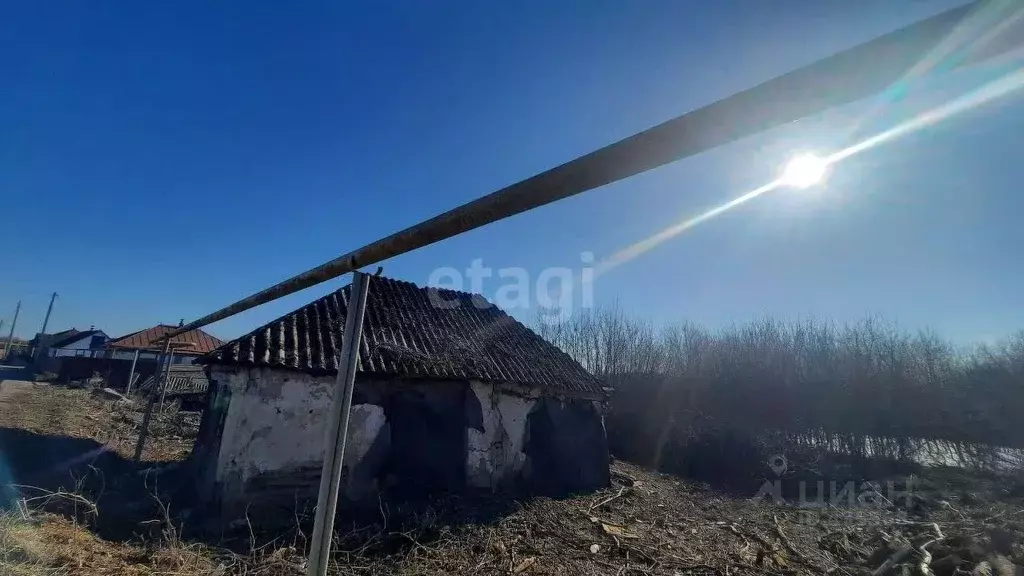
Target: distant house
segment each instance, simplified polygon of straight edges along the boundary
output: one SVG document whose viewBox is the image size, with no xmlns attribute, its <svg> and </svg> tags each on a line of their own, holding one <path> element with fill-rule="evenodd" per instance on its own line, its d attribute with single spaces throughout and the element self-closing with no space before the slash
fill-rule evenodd
<svg viewBox="0 0 1024 576">
<path fill-rule="evenodd" d="M 34 349 L 45 348 L 50 346 L 52 342 L 65 339 L 66 338 L 80 333 L 80 331 L 74 328 L 54 333 L 37 333 L 33 338 L 28 341 L 28 346 Z"/>
<path fill-rule="evenodd" d="M 109 338 L 103 331 L 90 326 L 89 330 L 81 331 L 74 328 L 50 334 L 39 333 L 27 343 L 27 350 L 32 351 L 33 357 L 57 357 L 90 355 L 94 351 L 102 351 Z"/>
<path fill-rule="evenodd" d="M 164 349 L 164 342 L 159 340 L 179 326 L 160 324 L 150 328 L 134 332 L 107 343 L 110 358 L 132 360 L 138 351 L 140 360 L 159 358 Z M 171 348 L 175 364 L 191 364 L 199 357 L 210 352 L 224 344 L 221 340 L 197 328 L 171 338 Z"/>
<path fill-rule="evenodd" d="M 49 350 L 47 354 L 54 357 L 76 356 L 103 350 L 110 339 L 103 330 L 92 329 L 85 331 L 72 330 L 64 332 L 63 336 L 55 335 L 49 342 L 47 346 Z"/>
<path fill-rule="evenodd" d="M 347 501 L 377 502 L 372 496 L 382 489 L 422 491 L 511 490 L 563 493 L 603 486 L 609 482 L 608 455 L 602 412 L 604 393 L 599 382 L 576 361 L 479 295 L 418 286 L 377 276 L 371 280 L 346 454 L 343 493 Z M 342 327 L 347 316 L 350 285 L 313 302 L 215 350 L 200 361 L 206 365 L 210 383 L 206 409 L 192 456 L 200 501 L 227 521 L 250 507 L 271 513 L 315 500 L 323 458 L 326 422 L 334 394 Z"/>
</svg>

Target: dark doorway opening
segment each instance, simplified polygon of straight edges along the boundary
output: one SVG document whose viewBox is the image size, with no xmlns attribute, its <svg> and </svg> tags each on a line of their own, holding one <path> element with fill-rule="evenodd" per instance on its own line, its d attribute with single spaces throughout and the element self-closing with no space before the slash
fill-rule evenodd
<svg viewBox="0 0 1024 576">
<path fill-rule="evenodd" d="M 391 431 L 391 448 L 386 469 L 390 484 L 404 493 L 417 494 L 444 491 L 461 491 L 465 486 L 467 445 L 462 386 L 458 388 L 438 385 L 425 389 L 398 390 L 390 394 L 385 404 L 385 412 Z"/>
<path fill-rule="evenodd" d="M 543 398 L 528 416 L 528 438 L 525 450 L 530 461 L 530 484 L 542 494 L 560 496 L 607 486 L 610 481 L 607 441 L 600 416 L 588 403 L 566 402 Z"/>
</svg>

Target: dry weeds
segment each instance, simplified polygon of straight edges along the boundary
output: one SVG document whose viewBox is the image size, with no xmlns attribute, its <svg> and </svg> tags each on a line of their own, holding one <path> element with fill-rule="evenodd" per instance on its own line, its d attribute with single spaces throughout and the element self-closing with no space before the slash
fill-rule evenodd
<svg viewBox="0 0 1024 576">
<path fill-rule="evenodd" d="M 5 380 L 0 388 L 0 423 L 7 428 L 16 428 L 42 435 L 89 439 L 96 441 L 125 458 L 132 458 L 145 405 L 142 399 L 136 398 L 129 401 L 114 400 L 99 393 L 65 387 Z M 199 422 L 199 413 L 182 412 L 172 403 L 161 413 L 154 414 L 150 437 L 143 454 L 143 459 L 149 461 L 180 461 L 190 453 Z"/>
<path fill-rule="evenodd" d="M 465 502 L 453 498 L 414 511 L 382 509 L 378 523 L 343 527 L 336 540 L 332 574 L 417 575 L 473 574 L 536 575 L 713 574 L 717 576 L 834 574 L 848 576 L 915 572 L 924 552 L 933 568 L 921 575 L 951 576 L 955 571 L 947 565 L 968 571 L 981 562 L 1012 564 L 1024 560 L 1023 511 L 1018 500 L 1011 504 L 988 501 L 971 509 L 955 493 L 924 520 L 909 520 L 906 512 L 883 505 L 844 509 L 828 507 L 810 512 L 783 505 L 757 503 L 623 463 L 615 463 L 615 486 L 592 494 L 565 499 L 536 498 L 517 503 L 513 510 L 488 523 L 462 521 Z M 245 554 L 180 539 L 170 518 L 153 519 L 164 527 L 159 536 L 149 541 L 109 542 L 97 538 L 81 524 L 49 514 L 28 514 L 28 519 L 7 515 L 0 524 L 0 567 L 14 575 L 152 574 L 298 576 L 304 574 L 303 541 L 297 536 L 264 543 L 253 540 Z M 940 494 L 929 487 L 922 497 L 935 498 Z"/>
<path fill-rule="evenodd" d="M 847 508 L 827 505 L 810 510 L 781 504 L 751 502 L 750 494 L 730 495 L 705 486 L 617 461 L 613 466 L 613 487 L 567 499 L 534 498 L 517 502 L 449 497 L 418 506 L 381 503 L 377 520 L 358 524 L 339 522 L 332 568 L 334 574 L 380 575 L 387 574 L 440 576 L 451 574 L 540 575 L 713 574 L 717 576 L 833 574 L 847 576 L 909 574 L 952 576 L 987 562 L 989 567 L 1024 564 L 1024 491 L 995 479 L 952 473 L 917 482 L 921 489 L 901 502 L 884 501 Z M 301 522 L 276 539 L 246 538 L 242 551 L 183 539 L 180 524 L 164 506 L 139 532 L 146 534 L 127 541 L 105 541 L 89 530 L 89 507 L 81 495 L 41 494 L 38 500 L 24 502 L 18 511 L 0 515 L 0 575 L 190 575 L 301 576 L 304 572 L 305 527 Z M 97 439 L 120 452 L 135 439 L 128 434 L 135 416 L 123 417 L 117 402 L 91 396 L 84 391 L 41 387 L 6 391 L 0 398 L 1 425 L 22 427 L 43 434 L 59 433 Z M 177 416 L 166 419 L 155 442 L 157 455 L 173 454 L 188 433 Z M 71 503 L 60 516 L 51 513 L 54 503 Z M 481 514 L 481 507 L 491 506 L 501 513 Z M 885 564 L 908 546 L 910 551 Z"/>
</svg>

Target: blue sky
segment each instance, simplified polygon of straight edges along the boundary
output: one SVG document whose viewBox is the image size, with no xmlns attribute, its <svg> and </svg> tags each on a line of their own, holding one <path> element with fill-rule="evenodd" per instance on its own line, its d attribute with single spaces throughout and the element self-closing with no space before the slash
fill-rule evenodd
<svg viewBox="0 0 1024 576">
<path fill-rule="evenodd" d="M 96 325 L 115 336 L 160 322 L 188 321 L 400 228 L 801 65 L 960 3 L 952 1 L 823 0 L 619 1 L 246 2 L 20 2 L 3 7 L 0 20 L 0 316 L 9 319 L 18 298 L 24 302 L 18 333 L 27 337 L 39 329 L 50 291 L 60 292 L 50 329 Z M 825 190 L 769 194 L 704 224 L 598 279 L 594 297 L 657 321 L 688 319 L 716 327 L 766 314 L 789 318 L 824 315 L 843 322 L 878 312 L 911 328 L 929 326 L 958 341 L 988 339 L 1024 327 L 1024 267 L 1017 252 L 1024 243 L 1021 147 L 1024 98 L 1013 96 L 852 159 L 838 167 Z M 476 257 L 492 268 L 521 266 L 534 275 L 551 266 L 580 267 L 579 253 L 590 250 L 599 258 L 769 180 L 794 149 L 841 147 L 971 88 L 994 74 L 983 67 L 922 86 L 901 102 L 855 104 L 544 208 L 389 261 L 384 273 L 423 284 L 437 266 L 467 267 Z M 209 331 L 227 339 L 338 287 L 339 279 L 216 324 Z"/>
</svg>

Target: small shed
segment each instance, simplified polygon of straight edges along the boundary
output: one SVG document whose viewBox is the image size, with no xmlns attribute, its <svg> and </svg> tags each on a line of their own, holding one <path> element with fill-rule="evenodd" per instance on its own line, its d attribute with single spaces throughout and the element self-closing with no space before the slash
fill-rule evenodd
<svg viewBox="0 0 1024 576">
<path fill-rule="evenodd" d="M 569 493 L 608 485 L 608 453 L 602 411 L 605 396 L 599 382 L 576 361 L 481 296 L 420 286 L 377 276 L 371 279 L 344 468 L 343 498 L 349 505 L 376 500 L 379 490 L 419 493 L 454 491 Z M 338 356 L 351 286 L 344 287 L 215 350 L 203 359 L 210 383 L 204 415 L 192 458 L 200 503 L 228 518 L 250 508 L 293 507 L 315 501 L 323 458 L 325 427 L 334 393 Z"/>
</svg>

